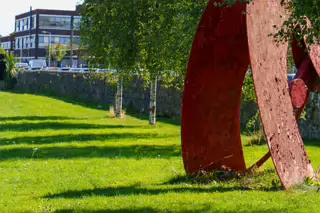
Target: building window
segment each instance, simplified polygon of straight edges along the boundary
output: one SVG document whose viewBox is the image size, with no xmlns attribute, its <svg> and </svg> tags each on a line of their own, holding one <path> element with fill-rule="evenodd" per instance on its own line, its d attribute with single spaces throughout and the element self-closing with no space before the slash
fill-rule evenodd
<svg viewBox="0 0 320 213">
<path fill-rule="evenodd" d="M 16 29 L 15 27 L 17 33 L 18 31 L 19 33 L 20 25 L 20 21 L 16 21 Z"/>
<path fill-rule="evenodd" d="M 15 38 L 15 48 L 18 49 L 19 47 L 18 48 L 19 43 L 17 38 Z"/>
<path fill-rule="evenodd" d="M 39 43 L 44 43 L 44 36 L 39 36 Z"/>
<path fill-rule="evenodd" d="M 40 15 L 39 18 L 39 28 L 42 29 L 61 29 L 70 30 L 71 26 L 71 17 L 52 16 L 50 15 Z"/>
<path fill-rule="evenodd" d="M 5 50 L 7 50 L 11 48 L 11 42 L 3 42 L 2 44 L 1 42 L 1 47 Z"/>
<path fill-rule="evenodd" d="M 34 16 L 32 16 L 32 28 L 35 29 L 36 27 L 36 15 Z"/>
<path fill-rule="evenodd" d="M 66 46 L 70 45 L 70 42 L 71 40 L 69 36 L 61 35 L 52 35 L 51 38 L 51 43 L 52 45 L 57 44 L 61 44 Z M 38 44 L 39 42 L 39 48 L 47 48 L 49 45 L 50 36 L 41 34 L 43 35 L 39 35 Z M 79 41 L 79 37 L 74 37 L 76 41 L 75 41 L 74 45 L 76 45 Z"/>
<path fill-rule="evenodd" d="M 80 45 L 81 44 L 80 41 L 80 37 L 76 36 L 78 37 L 74 37 L 73 40 L 73 44 L 76 45 Z"/>
<path fill-rule="evenodd" d="M 27 30 L 28 30 L 28 19 L 25 19 L 23 20 L 24 24 L 24 31 Z"/>
<path fill-rule="evenodd" d="M 81 18 L 80 16 L 74 16 L 73 25 L 74 30 L 80 30 Z"/>
<path fill-rule="evenodd" d="M 33 48 L 35 47 L 35 35 L 32 35 L 31 38 L 31 42 L 30 47 Z"/>
<path fill-rule="evenodd" d="M 60 37 L 60 42 L 58 43 L 65 45 L 69 45 L 70 43 L 70 38 L 64 37 Z"/>
<path fill-rule="evenodd" d="M 20 30 L 18 31 L 23 31 L 23 23 L 24 25 L 23 20 L 20 20 L 20 29 L 19 27 Z"/>
<path fill-rule="evenodd" d="M 16 49 L 22 49 L 23 47 L 23 38 L 21 37 L 19 37 L 15 39 Z"/>
<path fill-rule="evenodd" d="M 39 42 L 38 40 L 39 46 L 39 48 L 45 48 L 49 46 L 49 36 L 40 35 L 39 38 Z"/>
</svg>

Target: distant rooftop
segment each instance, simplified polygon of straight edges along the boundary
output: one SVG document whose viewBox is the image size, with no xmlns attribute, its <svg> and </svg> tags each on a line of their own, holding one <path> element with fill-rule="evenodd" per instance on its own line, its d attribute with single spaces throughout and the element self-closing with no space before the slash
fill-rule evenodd
<svg viewBox="0 0 320 213">
<path fill-rule="evenodd" d="M 81 5 L 79 6 L 80 5 L 76 6 L 75 10 L 66 10 L 48 9 L 36 9 L 32 10 L 32 14 L 40 14 L 57 15 L 80 15 L 81 11 Z M 27 12 L 20 14 L 16 15 L 15 18 L 18 19 L 24 18 L 29 16 L 30 15 L 30 11 L 27 11 Z"/>
</svg>

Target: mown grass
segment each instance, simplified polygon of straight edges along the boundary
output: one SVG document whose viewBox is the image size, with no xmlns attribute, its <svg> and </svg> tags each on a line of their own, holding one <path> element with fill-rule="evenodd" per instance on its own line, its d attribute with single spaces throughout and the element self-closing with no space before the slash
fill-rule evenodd
<svg viewBox="0 0 320 213">
<path fill-rule="evenodd" d="M 0 212 L 54 212 L 58 213 L 75 212 L 89 212 L 93 213 L 108 212 L 116 213 L 121 212 L 318 212 L 320 207 L 320 198 L 316 188 L 307 186 L 287 191 L 283 190 L 270 160 L 264 167 L 254 174 L 228 181 L 220 181 L 213 179 L 202 180 L 186 177 L 183 167 L 180 144 L 180 126 L 168 120 L 159 121 L 156 127 L 148 126 L 148 120 L 128 116 L 124 119 L 111 118 L 107 109 L 96 109 L 65 100 L 25 94 L 16 94 L 1 92 L 0 123 Z M 244 146 L 247 164 L 250 165 L 267 152 L 267 146 Z M 315 168 L 320 166 L 320 141 L 307 142 L 307 150 Z M 244 136 L 242 141 L 246 142 L 250 139 Z"/>
</svg>

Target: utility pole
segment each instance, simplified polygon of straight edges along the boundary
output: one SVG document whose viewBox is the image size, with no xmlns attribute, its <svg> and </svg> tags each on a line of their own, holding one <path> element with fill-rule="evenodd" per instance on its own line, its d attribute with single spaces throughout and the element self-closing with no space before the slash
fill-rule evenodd
<svg viewBox="0 0 320 213">
<path fill-rule="evenodd" d="M 29 38 L 28 53 L 28 58 L 30 61 L 30 55 L 31 43 L 31 39 L 32 25 L 33 24 L 32 19 L 32 8 L 30 5 L 30 14 L 29 29 Z"/>
<path fill-rule="evenodd" d="M 71 67 L 73 67 L 74 63 L 73 58 L 73 47 L 74 31 L 74 16 L 71 16 L 71 38 L 70 43 L 71 47 L 70 52 L 71 63 Z"/>
<path fill-rule="evenodd" d="M 47 34 L 49 34 L 49 39 L 48 52 L 49 52 L 48 55 L 49 55 L 48 62 L 48 67 L 52 66 L 51 65 L 51 34 L 52 36 L 51 32 L 46 31 L 42 31 L 42 33 Z"/>
<path fill-rule="evenodd" d="M 23 42 L 22 44 L 23 39 L 19 40 L 22 42 L 19 42 L 20 48 L 20 64 L 22 62 L 23 52 Z"/>
</svg>

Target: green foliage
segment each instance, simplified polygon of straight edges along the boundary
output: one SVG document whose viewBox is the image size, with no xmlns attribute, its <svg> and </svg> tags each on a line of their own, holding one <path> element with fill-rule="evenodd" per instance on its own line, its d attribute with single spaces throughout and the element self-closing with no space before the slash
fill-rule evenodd
<svg viewBox="0 0 320 213">
<path fill-rule="evenodd" d="M 278 29 L 278 33 L 274 35 L 278 42 L 287 41 L 291 42 L 294 38 L 295 40 L 300 41 L 306 38 L 307 42 L 309 46 L 315 42 L 315 41 L 320 39 L 320 10 L 319 12 L 320 4 L 320 0 L 298 0 L 288 1 L 282 0 L 281 4 L 286 8 L 286 14 L 283 14 L 283 16 L 288 16 L 288 20 L 284 22 L 282 26 L 274 26 Z"/>
<path fill-rule="evenodd" d="M 214 6 L 223 7 L 232 7 L 236 2 L 236 0 L 224 0 L 220 2 L 215 2 L 214 4 L 216 5 Z M 249 4 L 250 3 L 255 0 L 240 0 L 237 2 L 245 3 Z"/>
<path fill-rule="evenodd" d="M 155 79 L 161 80 L 163 85 L 177 87 L 175 88 L 182 89 L 185 74 L 190 50 L 196 29 L 203 11 L 206 5 L 207 1 L 190 1 L 184 0 L 180 1 L 166 0 L 125 0 L 120 2 L 108 0 L 84 0 L 82 24 L 82 43 L 88 46 L 88 51 L 92 61 L 97 64 L 102 64 L 107 68 L 116 69 L 121 78 L 126 78 L 133 74 L 137 74 L 144 79 L 144 83 L 148 84 Z"/>
<path fill-rule="evenodd" d="M 49 54 L 51 58 L 51 61 L 57 63 L 55 62 L 60 62 L 65 56 L 67 54 L 66 52 L 67 48 L 64 45 L 60 44 L 54 44 L 56 45 L 51 45 L 50 49 L 48 49 L 47 57 L 49 57 Z M 50 50 L 50 54 L 49 53 Z"/>
<path fill-rule="evenodd" d="M 277 42 L 287 42 L 291 43 L 295 39 L 299 41 L 306 39 L 308 47 L 316 42 L 320 40 L 320 0 L 293 0 L 289 1 L 285 0 L 281 0 L 281 5 L 285 8 L 285 12 L 281 16 L 288 19 L 280 26 L 273 26 L 277 29 L 277 33 L 273 35 Z M 215 3 L 216 6 L 225 7 L 230 7 L 234 5 L 236 1 L 234 0 L 224 0 L 219 3 Z M 240 2 L 249 4 L 254 2 L 256 0 L 240 0 Z"/>
<path fill-rule="evenodd" d="M 5 58 L 6 66 L 6 73 L 8 78 L 15 78 L 17 76 L 18 72 L 18 68 L 16 66 L 16 62 L 14 54 L 10 53 L 8 55 L 7 53 Z"/>
<path fill-rule="evenodd" d="M 262 129 L 262 126 L 261 128 L 257 130 L 258 129 L 252 130 L 254 131 L 250 133 L 250 137 L 251 137 L 250 139 L 246 145 L 251 146 L 253 146 L 258 145 L 258 146 L 267 144 L 267 142 L 265 138 L 264 133 Z"/>
<path fill-rule="evenodd" d="M 0 47 L 0 54 L 6 54 L 6 51 Z"/>
<path fill-rule="evenodd" d="M 82 16 L 81 37 L 83 45 L 88 47 L 88 55 L 90 55 L 91 64 L 102 64 L 106 70 L 107 69 L 117 70 L 117 74 L 122 78 L 126 76 L 125 74 L 134 72 L 136 67 L 137 51 L 136 34 L 137 23 L 135 18 L 136 14 L 134 1 L 130 1 L 128 0 L 120 2 L 108 0 L 88 0 L 84 2 Z"/>
<path fill-rule="evenodd" d="M 5 57 L 4 59 L 6 68 L 5 71 L 5 79 L 4 77 L 5 85 L 6 89 L 13 89 L 13 88 L 16 83 L 16 76 L 18 75 L 19 71 L 19 70 L 16 66 L 16 62 L 15 57 L 13 53 L 7 53 L 1 49 L 0 48 L 0 52 L 5 55 Z"/>
<path fill-rule="evenodd" d="M 255 91 L 253 78 L 252 76 L 252 72 L 250 69 L 248 72 L 247 70 L 245 77 L 242 89 L 243 100 L 245 103 L 250 102 L 257 102 L 256 97 Z"/>
<path fill-rule="evenodd" d="M 253 79 L 252 75 L 252 71 L 249 69 L 246 73 L 243 86 L 242 89 L 242 103 L 252 103 L 256 104 L 257 102 Z M 256 135 L 262 127 L 261 121 L 260 118 L 260 113 L 258 109 L 258 107 L 256 107 L 256 111 L 254 115 L 249 119 L 246 125 L 246 131 L 249 133 L 253 133 L 253 135 Z"/>
</svg>

